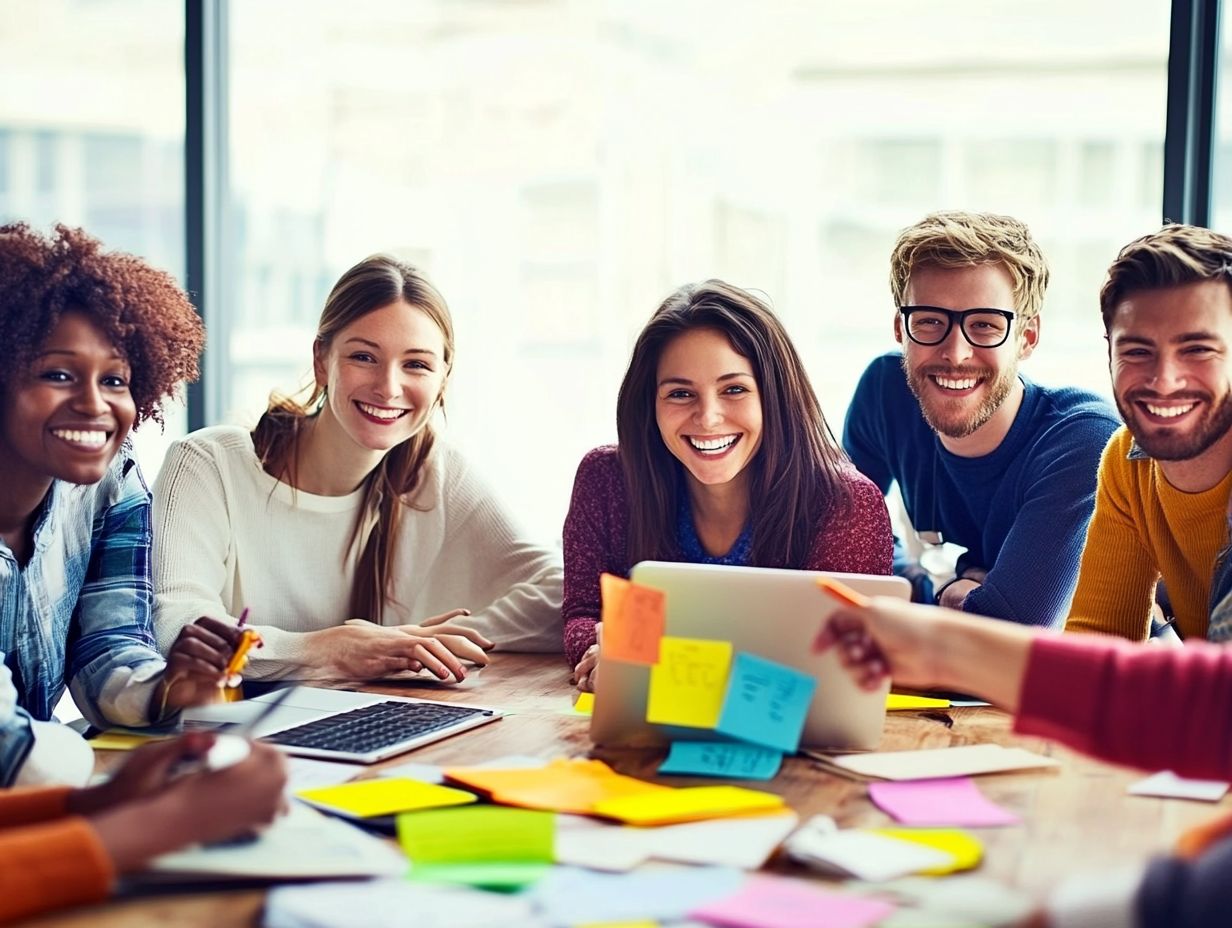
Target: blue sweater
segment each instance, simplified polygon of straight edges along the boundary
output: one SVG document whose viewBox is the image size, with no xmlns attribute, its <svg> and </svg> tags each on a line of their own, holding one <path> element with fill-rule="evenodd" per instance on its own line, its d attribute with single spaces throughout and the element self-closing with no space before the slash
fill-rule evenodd
<svg viewBox="0 0 1232 928">
<path fill-rule="evenodd" d="M 847 415 L 842 441 L 855 466 L 885 492 L 897 481 L 914 529 L 940 531 L 945 539 L 967 549 L 958 562 L 959 573 L 975 566 L 989 571 L 983 584 L 964 599 L 963 610 L 1033 625 L 1061 627 L 1074 592 L 1086 528 L 1092 512 L 1101 451 L 1121 421 L 1112 406 L 1094 394 L 1074 388 L 1047 388 L 1023 378 L 1024 398 L 1011 429 L 998 448 L 985 456 L 967 459 L 948 452 L 924 418 L 902 370 L 900 353 L 892 352 L 876 358 L 861 377 Z"/>
</svg>

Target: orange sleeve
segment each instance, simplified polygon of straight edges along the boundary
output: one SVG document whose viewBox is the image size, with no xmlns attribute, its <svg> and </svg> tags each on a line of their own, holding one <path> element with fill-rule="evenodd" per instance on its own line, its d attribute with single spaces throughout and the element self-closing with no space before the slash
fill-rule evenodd
<svg viewBox="0 0 1232 928">
<path fill-rule="evenodd" d="M 114 871 L 110 858 L 94 830 L 84 818 L 68 817 L 61 820 L 12 828 L 0 834 L 0 859 L 5 863 L 0 869 L 0 922 L 5 924 L 49 910 L 100 901 L 109 895 L 114 877 Z"/>
<path fill-rule="evenodd" d="M 68 787 L 19 787 L 0 791 L 0 829 L 46 821 L 67 815 L 67 801 L 72 789 Z"/>
</svg>

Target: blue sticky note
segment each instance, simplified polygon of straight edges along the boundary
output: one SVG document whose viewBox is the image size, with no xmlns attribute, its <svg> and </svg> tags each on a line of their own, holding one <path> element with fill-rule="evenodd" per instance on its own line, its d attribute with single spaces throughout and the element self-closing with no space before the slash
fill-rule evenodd
<svg viewBox="0 0 1232 928">
<path fill-rule="evenodd" d="M 766 780 L 773 778 L 779 770 L 783 756 L 781 752 L 754 745 L 731 742 L 674 742 L 670 748 L 668 756 L 658 769 L 658 773 L 709 776 L 737 779 Z"/>
<path fill-rule="evenodd" d="M 726 735 L 786 753 L 794 753 L 797 749 L 816 683 L 813 678 L 790 667 L 741 651 L 735 657 L 732 664 L 727 691 L 716 730 Z"/>
</svg>

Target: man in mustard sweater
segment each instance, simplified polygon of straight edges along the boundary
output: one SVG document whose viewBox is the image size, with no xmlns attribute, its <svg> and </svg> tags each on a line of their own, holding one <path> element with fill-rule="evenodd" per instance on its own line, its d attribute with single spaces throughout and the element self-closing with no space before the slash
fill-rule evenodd
<svg viewBox="0 0 1232 928">
<path fill-rule="evenodd" d="M 1066 630 L 1102 632 L 1139 640 L 1148 637 L 1156 584 L 1162 577 L 1174 610 L 1176 631 L 1184 638 L 1232 638 L 1232 622 L 1211 621 L 1212 581 L 1228 540 L 1228 506 L 1232 475 L 1232 238 L 1195 226 L 1169 225 L 1124 247 L 1114 262 L 1100 294 L 1114 395 L 1126 426 L 1114 433 L 1101 459 L 1095 507 L 1082 557 L 1078 584 Z"/>
</svg>

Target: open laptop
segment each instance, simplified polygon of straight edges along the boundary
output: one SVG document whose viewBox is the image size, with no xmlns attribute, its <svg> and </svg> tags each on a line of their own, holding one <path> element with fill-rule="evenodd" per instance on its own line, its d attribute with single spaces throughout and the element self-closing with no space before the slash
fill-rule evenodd
<svg viewBox="0 0 1232 928">
<path fill-rule="evenodd" d="M 465 704 L 302 686 L 296 686 L 288 697 L 280 697 L 281 689 L 239 702 L 215 704 L 186 710 L 183 714 L 185 728 L 207 728 L 225 731 L 228 726 L 248 723 L 278 698 L 283 701 L 253 728 L 251 736 L 292 755 L 371 764 L 499 719 L 501 711 Z"/>
<path fill-rule="evenodd" d="M 817 683 L 801 739 L 801 746 L 834 749 L 873 749 L 880 739 L 885 713 L 885 698 L 889 683 L 874 692 L 861 690 L 841 666 L 833 649 L 815 655 L 811 646 L 826 617 L 835 609 L 835 601 L 817 588 L 816 578 L 829 575 L 865 594 L 910 599 L 910 583 L 899 577 L 648 561 L 633 566 L 631 580 L 666 592 L 666 634 L 670 636 L 731 641 L 735 652 L 745 651 L 791 667 L 815 677 Z M 651 724 L 645 720 L 650 667 L 604 659 L 601 649 L 590 732 L 592 740 L 599 745 L 647 745 L 672 740 L 714 740 L 714 731 Z"/>
</svg>

